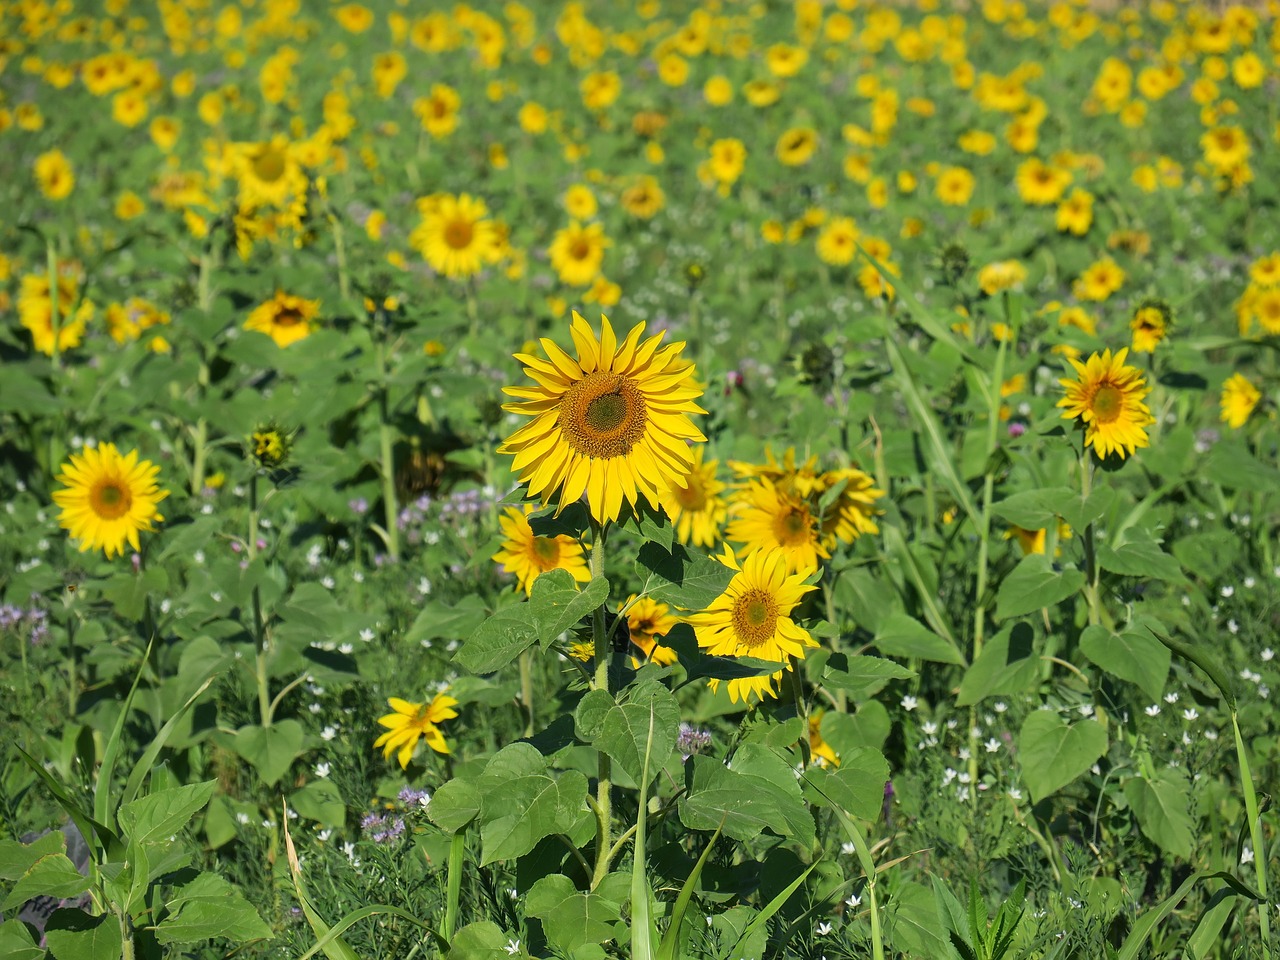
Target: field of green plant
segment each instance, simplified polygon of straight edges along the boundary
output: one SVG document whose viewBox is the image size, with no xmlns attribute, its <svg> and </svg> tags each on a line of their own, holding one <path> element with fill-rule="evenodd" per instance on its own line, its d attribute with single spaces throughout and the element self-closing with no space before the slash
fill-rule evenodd
<svg viewBox="0 0 1280 960">
<path fill-rule="evenodd" d="M 408 0 L 8 0 L 0 4 L 0 957 L 27 960 L 183 958 L 789 960 L 1229 960 L 1280 957 L 1277 881 L 1280 662 L 1280 429 L 1280 4 L 1150 3 L 761 0 L 419 3 Z"/>
</svg>

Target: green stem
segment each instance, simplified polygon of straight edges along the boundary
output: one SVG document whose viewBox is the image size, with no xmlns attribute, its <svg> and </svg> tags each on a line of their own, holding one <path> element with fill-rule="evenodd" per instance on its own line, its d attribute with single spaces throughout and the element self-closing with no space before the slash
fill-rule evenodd
<svg viewBox="0 0 1280 960">
<path fill-rule="evenodd" d="M 595 809 L 598 821 L 596 859 L 591 886 L 594 890 L 608 872 L 612 853 L 611 844 L 611 759 L 601 749 L 598 753 L 598 779 Z M 605 603 L 592 612 L 592 629 L 595 669 L 591 688 L 609 692 L 609 675 L 610 653 L 605 621 Z M 607 525 L 592 519 L 592 543 L 590 567 L 592 579 L 605 576 Z"/>
<path fill-rule="evenodd" d="M 335 246 L 335 254 L 338 272 L 339 288 L 341 298 L 344 302 L 349 299 L 350 291 L 350 285 L 343 226 L 339 218 L 331 213 L 329 217 L 329 221 L 333 231 Z"/>
<path fill-rule="evenodd" d="M 55 373 L 61 369 L 60 343 L 60 335 L 61 319 L 59 311 L 59 296 L 57 254 L 56 248 L 53 240 L 49 238 L 46 242 L 46 264 L 50 303 L 50 327 L 52 334 L 51 363 Z"/>
<path fill-rule="evenodd" d="M 1099 572 L 1096 556 L 1094 525 L 1091 521 L 1086 527 L 1083 535 L 1086 581 L 1085 588 L 1090 626 L 1100 624 L 1103 618 L 1099 589 Z M 1091 493 L 1094 464 L 1087 447 L 1082 450 L 1081 467 L 1082 500 L 1088 501 Z"/>
<path fill-rule="evenodd" d="M 203 418 L 199 418 L 193 432 L 193 455 L 191 473 L 191 490 L 193 498 L 199 496 L 204 487 L 208 433 L 207 421 Z"/>
<path fill-rule="evenodd" d="M 985 611 L 984 597 L 989 576 L 989 536 L 994 488 L 994 474 L 992 468 L 985 471 L 978 537 L 979 550 L 973 631 L 973 660 L 977 660 L 982 652 L 985 636 Z M 988 458 L 992 457 L 998 447 L 999 414 L 1005 362 L 1009 342 L 1014 338 L 1012 334 L 1000 342 L 988 393 L 988 420 L 985 450 Z M 1008 295 L 1006 291 L 1006 316 L 1008 313 Z"/>
<path fill-rule="evenodd" d="M 519 664 L 521 687 L 521 699 L 527 715 L 524 737 L 531 737 L 534 731 L 534 695 L 532 677 L 532 654 L 526 649 L 520 655 Z"/>
<path fill-rule="evenodd" d="M 251 595 L 251 629 L 255 642 L 256 651 L 255 676 L 261 723 L 262 727 L 271 727 L 273 710 L 270 694 L 267 664 L 268 653 L 266 636 L 262 621 L 260 588 L 255 583 Z M 258 474 L 255 467 L 249 479 L 249 523 L 246 552 L 250 565 L 257 558 L 257 532 L 259 527 Z"/>
<path fill-rule="evenodd" d="M 459 907 L 462 872 L 465 850 L 465 827 L 456 831 L 451 840 L 447 872 L 447 888 L 446 911 L 444 922 L 443 939 L 451 944 L 456 926 Z"/>
<path fill-rule="evenodd" d="M 884 949 L 878 909 L 876 890 L 876 879 L 873 874 L 868 880 L 867 888 L 869 902 L 872 944 L 873 960 L 884 960 Z"/>
<path fill-rule="evenodd" d="M 122 939 L 121 950 L 121 956 L 122 960 L 134 960 L 135 955 L 132 934 L 132 929 L 127 914 L 122 911 L 117 914 Z"/>
<path fill-rule="evenodd" d="M 1262 830 L 1257 800 L 1246 749 L 1238 722 L 1237 711 L 1232 707 L 1231 716 L 1240 772 L 1240 778 L 1247 813 L 1257 881 L 1257 891 L 1262 898 L 1258 905 L 1264 960 L 1271 960 L 1270 904 L 1268 894 L 1267 867 L 1269 856 Z"/>
<path fill-rule="evenodd" d="M 390 559 L 395 563 L 399 560 L 400 554 L 397 519 L 397 501 L 395 485 L 393 438 L 390 414 L 388 374 L 385 342 L 380 341 L 378 345 L 379 399 L 380 423 L 379 427 L 382 486 L 384 509 L 385 540 Z"/>
</svg>

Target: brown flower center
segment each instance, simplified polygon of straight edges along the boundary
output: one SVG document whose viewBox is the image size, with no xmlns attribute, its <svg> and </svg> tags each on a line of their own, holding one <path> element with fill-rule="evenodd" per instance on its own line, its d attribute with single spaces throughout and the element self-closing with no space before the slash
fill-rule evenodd
<svg viewBox="0 0 1280 960">
<path fill-rule="evenodd" d="M 1123 404 L 1124 395 L 1119 388 L 1111 384 L 1103 384 L 1097 390 L 1092 398 L 1091 407 L 1096 421 L 1102 423 L 1111 423 L 1118 419 L 1123 409 Z"/>
<path fill-rule="evenodd" d="M 812 537 L 812 523 L 808 508 L 804 506 L 786 506 L 776 518 L 773 525 L 773 531 L 780 544 L 784 546 L 795 546 L 809 542 Z"/>
<path fill-rule="evenodd" d="M 777 602 L 770 593 L 760 588 L 753 588 L 746 591 L 737 598 L 732 609 L 731 617 L 734 630 L 739 642 L 750 650 L 755 648 L 775 637 L 778 614 Z"/>
<path fill-rule="evenodd" d="M 560 545 L 555 538 L 534 536 L 532 543 L 532 550 L 535 560 L 549 570 L 560 563 Z"/>
<path fill-rule="evenodd" d="M 300 310 L 293 307 L 282 307 L 277 311 L 274 322 L 278 326 L 291 327 L 303 322 L 304 318 Z"/>
<path fill-rule="evenodd" d="M 252 164 L 254 175 L 263 182 L 272 183 L 277 181 L 284 175 L 286 167 L 286 157 L 282 150 L 272 147 L 266 147 L 261 151 Z"/>
<path fill-rule="evenodd" d="M 644 397 L 634 381 L 620 374 L 604 372 L 596 372 L 587 375 L 569 387 L 561 402 L 559 424 L 567 442 L 575 452 L 594 458 L 607 459 L 627 455 L 644 435 L 647 422 L 647 410 Z"/>
<path fill-rule="evenodd" d="M 697 512 L 705 509 L 707 501 L 707 492 L 698 477 L 688 476 L 686 487 L 682 488 L 672 486 L 672 490 L 677 501 L 683 510 Z"/>
<path fill-rule="evenodd" d="M 472 223 L 468 220 L 460 218 L 450 221 L 446 226 L 444 232 L 444 241 L 447 246 L 455 250 L 466 250 L 470 245 L 474 235 L 474 229 Z"/>
<path fill-rule="evenodd" d="M 132 494 L 127 485 L 117 479 L 107 479 L 95 485 L 90 491 L 89 497 L 92 510 L 101 520 L 115 520 L 128 513 L 132 505 Z"/>
</svg>

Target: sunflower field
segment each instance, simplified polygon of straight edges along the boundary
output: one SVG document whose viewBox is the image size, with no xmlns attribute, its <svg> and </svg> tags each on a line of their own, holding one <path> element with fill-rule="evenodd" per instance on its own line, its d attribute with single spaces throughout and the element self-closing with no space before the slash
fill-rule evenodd
<svg viewBox="0 0 1280 960">
<path fill-rule="evenodd" d="M 1280 956 L 1280 712 L 1280 548 L 1280 2 L 1037 0 L 473 0 L 0 0 L 0 956 L 22 960 L 212 958 L 684 960 L 1277 960 Z"/>
</svg>

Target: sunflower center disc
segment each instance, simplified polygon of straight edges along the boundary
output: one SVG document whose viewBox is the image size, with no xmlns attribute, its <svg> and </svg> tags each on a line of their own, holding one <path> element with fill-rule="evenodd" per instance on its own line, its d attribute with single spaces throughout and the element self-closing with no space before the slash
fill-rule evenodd
<svg viewBox="0 0 1280 960">
<path fill-rule="evenodd" d="M 285 158 L 282 151 L 275 149 L 267 149 L 254 160 L 253 167 L 254 173 L 257 178 L 265 182 L 274 182 L 280 179 L 285 171 Z"/>
<path fill-rule="evenodd" d="M 647 419 L 644 397 L 633 381 L 620 374 L 597 372 L 585 376 L 567 390 L 561 405 L 561 428 L 568 443 L 574 451 L 595 458 L 611 458 L 627 455 L 635 444 L 644 436 Z"/>
<path fill-rule="evenodd" d="M 1093 397 L 1092 407 L 1095 419 L 1102 423 L 1111 423 L 1119 417 L 1123 404 L 1123 395 L 1119 389 L 1109 384 L 1101 386 Z"/>
<path fill-rule="evenodd" d="M 699 511 L 705 508 L 707 499 L 706 493 L 701 483 L 690 476 L 687 480 L 687 486 L 683 488 L 676 487 L 672 488 L 676 499 L 682 508 L 691 512 Z"/>
<path fill-rule="evenodd" d="M 474 231 L 471 223 L 461 218 L 448 223 L 444 231 L 444 238 L 446 245 L 455 250 L 465 250 L 471 243 Z"/>
<path fill-rule="evenodd" d="M 792 545 L 805 542 L 810 538 L 811 530 L 810 520 L 807 510 L 789 508 L 778 519 L 775 525 L 775 534 L 782 545 Z"/>
<path fill-rule="evenodd" d="M 573 243 L 570 249 L 570 254 L 573 259 L 578 260 L 583 260 L 587 259 L 591 252 L 591 245 L 587 242 L 583 240 L 578 240 Z"/>
<path fill-rule="evenodd" d="M 278 311 L 275 320 L 276 325 L 290 327 L 302 322 L 302 316 L 300 312 L 293 308 L 283 308 Z"/>
<path fill-rule="evenodd" d="M 554 538 L 544 537 L 534 537 L 532 546 L 535 556 L 540 562 L 554 566 L 560 559 L 560 545 Z"/>
<path fill-rule="evenodd" d="M 765 590 L 754 588 L 743 593 L 734 605 L 732 616 L 734 629 L 741 643 L 749 649 L 754 649 L 772 638 L 775 633 L 777 617 L 777 606 L 773 597 Z"/>
<path fill-rule="evenodd" d="M 129 512 L 132 505 L 132 497 L 130 491 L 118 481 L 108 480 L 93 488 L 90 495 L 91 505 L 95 514 L 102 519 L 111 520 L 117 519 Z"/>
</svg>

